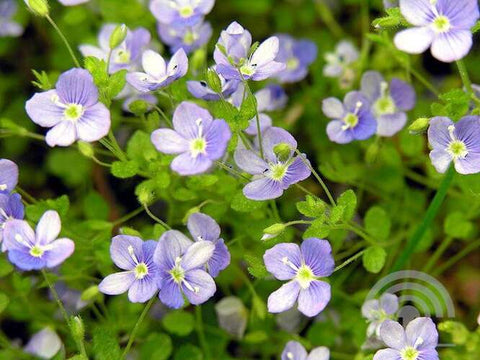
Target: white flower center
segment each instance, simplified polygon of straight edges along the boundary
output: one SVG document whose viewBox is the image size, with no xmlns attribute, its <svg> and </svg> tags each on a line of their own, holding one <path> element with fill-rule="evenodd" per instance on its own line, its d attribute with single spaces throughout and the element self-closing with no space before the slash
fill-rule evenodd
<svg viewBox="0 0 480 360">
<path fill-rule="evenodd" d="M 354 112 L 347 113 L 347 114 L 343 119 L 344 125 L 342 126 L 342 130 L 346 131 L 345 130 L 353 128 L 358 125 L 359 120 L 358 113 L 360 109 L 363 105 L 360 101 L 356 103 L 356 106 Z"/>
<path fill-rule="evenodd" d="M 468 150 L 466 144 L 462 141 L 456 138 L 455 133 L 454 135 L 455 126 L 451 124 L 448 128 L 451 140 L 446 150 L 452 157 L 453 159 L 457 159 L 459 158 L 464 159 L 468 154 Z"/>
<path fill-rule="evenodd" d="M 179 13 L 181 17 L 186 18 L 187 18 L 193 15 L 194 11 L 192 7 L 190 6 L 183 6 L 183 7 L 179 9 Z"/>
<path fill-rule="evenodd" d="M 279 163 L 275 164 L 270 164 L 270 168 L 269 177 L 274 180 L 276 181 L 280 181 L 284 178 L 286 174 L 288 169 L 288 165 L 283 163 Z"/>
<path fill-rule="evenodd" d="M 432 27 L 435 32 L 438 33 L 443 33 L 448 32 L 451 28 L 452 27 L 450 21 L 446 16 L 442 15 L 438 15 L 434 20 L 432 23 Z"/>
<path fill-rule="evenodd" d="M 401 350 L 400 354 L 402 360 L 417 360 L 417 359 L 419 355 L 419 351 L 414 348 L 409 346 Z"/>
<path fill-rule="evenodd" d="M 310 285 L 311 282 L 316 279 L 316 277 L 313 272 L 311 268 L 307 265 L 303 264 L 299 267 L 298 267 L 286 257 L 284 257 L 283 259 L 282 257 L 282 262 L 285 266 L 286 265 L 296 272 L 295 280 L 298 282 L 302 289 L 307 289 Z"/>
<path fill-rule="evenodd" d="M 192 286 L 185 278 L 185 271 L 181 266 L 181 257 L 177 257 L 175 260 L 175 265 L 173 269 L 169 271 L 170 274 L 173 280 L 179 285 L 185 285 L 186 288 L 190 291 L 197 293 L 200 291 L 200 288 L 196 286 Z"/>
<path fill-rule="evenodd" d="M 203 121 L 200 117 L 196 121 L 199 130 L 198 132 L 198 136 L 194 139 L 190 141 L 190 152 L 193 158 L 195 158 L 200 154 L 206 154 L 207 141 L 204 137 L 203 132 Z"/>
<path fill-rule="evenodd" d="M 114 62 L 118 64 L 129 64 L 131 59 L 131 55 L 129 51 L 125 49 L 121 49 L 117 51 L 116 51 L 114 55 Z"/>
<path fill-rule="evenodd" d="M 64 115 L 65 119 L 69 120 L 74 121 L 78 120 L 83 114 L 84 113 L 84 109 L 82 105 L 76 104 L 69 104 L 65 106 Z"/>
</svg>

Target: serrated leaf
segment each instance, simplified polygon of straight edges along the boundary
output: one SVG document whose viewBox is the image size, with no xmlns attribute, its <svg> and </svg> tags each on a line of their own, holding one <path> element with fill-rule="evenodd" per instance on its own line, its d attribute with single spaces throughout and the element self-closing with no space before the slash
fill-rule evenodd
<svg viewBox="0 0 480 360">
<path fill-rule="evenodd" d="M 342 220 L 343 219 L 345 221 L 349 221 L 354 217 L 357 204 L 357 199 L 356 195 L 353 190 L 349 189 L 340 195 L 337 200 L 337 205 L 342 206 L 344 207 Z"/>
<path fill-rule="evenodd" d="M 231 204 L 231 208 L 236 211 L 241 212 L 249 212 L 258 209 L 263 206 L 262 202 L 248 199 L 244 196 L 242 192 L 238 192 L 233 198 Z"/>
<path fill-rule="evenodd" d="M 313 221 L 313 222 L 310 226 L 304 233 L 302 236 L 304 239 L 312 237 L 321 238 L 319 239 L 325 238 L 329 235 L 330 231 L 331 230 L 329 225 L 325 223 L 326 218 L 324 217 L 326 216 L 321 216 L 321 217 Z"/>
<path fill-rule="evenodd" d="M 270 275 L 265 266 L 262 258 L 253 255 L 247 254 L 246 253 L 245 258 L 245 259 L 248 265 L 249 265 L 248 270 L 251 275 L 257 278 L 265 278 Z"/>
<path fill-rule="evenodd" d="M 46 211 L 50 210 L 54 210 L 58 212 L 61 217 L 65 217 L 69 209 L 70 205 L 69 199 L 67 195 L 62 195 L 61 197 L 54 199 L 50 199 L 39 201 L 26 207 L 26 218 L 34 222 L 38 222 L 41 217 Z"/>
</svg>

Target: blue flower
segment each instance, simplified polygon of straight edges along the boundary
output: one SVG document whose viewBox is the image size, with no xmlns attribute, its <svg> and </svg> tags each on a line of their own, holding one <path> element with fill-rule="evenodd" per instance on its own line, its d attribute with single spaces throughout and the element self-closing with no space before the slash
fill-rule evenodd
<svg viewBox="0 0 480 360">
<path fill-rule="evenodd" d="M 22 26 L 11 19 L 16 14 L 17 10 L 17 3 L 13 0 L 0 0 L 0 37 L 16 37 L 21 36 L 24 30 Z"/>
<path fill-rule="evenodd" d="M 163 43 L 167 44 L 170 48 L 171 53 L 174 53 L 181 48 L 188 54 L 200 48 L 209 42 L 212 32 L 212 28 L 209 22 L 202 22 L 204 23 L 199 23 L 193 26 L 186 26 L 176 27 L 168 24 L 158 23 L 158 32 Z"/>
<path fill-rule="evenodd" d="M 286 64 L 285 70 L 276 75 L 280 82 L 288 83 L 300 81 L 306 77 L 308 73 L 308 68 L 315 60 L 317 56 L 317 46 L 311 41 L 302 39 L 300 40 L 295 39 L 289 35 L 285 34 L 276 35 L 279 40 L 279 52 L 275 59 L 278 62 Z"/>
<path fill-rule="evenodd" d="M 200 22 L 204 16 L 210 12 L 215 4 L 215 0 L 152 0 L 150 4 L 150 9 L 155 18 L 160 22 L 164 24 L 179 26 L 192 26 Z"/>
</svg>

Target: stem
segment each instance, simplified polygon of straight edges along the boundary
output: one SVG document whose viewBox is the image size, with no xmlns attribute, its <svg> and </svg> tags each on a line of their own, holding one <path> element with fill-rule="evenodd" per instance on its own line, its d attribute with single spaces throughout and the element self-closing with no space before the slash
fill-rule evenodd
<svg viewBox="0 0 480 360">
<path fill-rule="evenodd" d="M 72 49 L 67 39 L 60 29 L 56 24 L 52 18 L 47 14 L 46 17 L 47 20 L 52 26 L 58 34 L 64 43 L 67 48 L 70 55 L 76 67 L 81 68 L 81 66 Z"/>
<path fill-rule="evenodd" d="M 441 266 L 440 266 L 435 270 L 434 271 L 432 275 L 437 276 L 438 276 L 470 253 L 478 248 L 480 248 L 480 240 L 478 240 L 468 245 L 467 247 L 451 258 Z"/>
<path fill-rule="evenodd" d="M 20 187 L 18 186 L 17 185 L 16 190 L 22 197 L 28 201 L 28 202 L 33 204 L 37 202 L 35 198 L 27 192 Z"/>
<path fill-rule="evenodd" d="M 360 257 L 364 254 L 365 250 L 363 250 L 348 259 L 345 261 L 340 265 L 335 268 L 334 271 L 335 272 L 343 268 L 351 263 Z"/>
<path fill-rule="evenodd" d="M 155 105 L 154 106 L 155 110 L 157 110 L 163 118 L 168 125 L 172 128 L 173 128 L 173 124 L 171 120 L 167 117 L 165 113 L 159 106 Z"/>
<path fill-rule="evenodd" d="M 196 328 L 196 329 L 200 344 L 201 344 L 205 358 L 205 360 L 210 360 L 211 358 L 210 350 L 209 350 L 207 341 L 206 340 L 203 327 L 202 314 L 201 305 L 194 306 L 196 307 L 195 308 Z"/>
<path fill-rule="evenodd" d="M 260 158 L 264 159 L 263 141 L 262 138 L 260 123 L 259 115 L 258 111 L 258 107 L 256 107 L 256 112 L 255 116 L 256 120 L 257 133 L 259 145 Z M 247 88 L 250 95 L 250 96 L 254 96 L 248 84 L 248 81 L 244 80 L 244 86 L 245 88 L 243 97 L 242 101 L 242 105 L 245 99 L 245 95 Z"/>
<path fill-rule="evenodd" d="M 41 271 L 44 278 L 50 290 L 54 297 L 67 325 L 80 353 L 86 359 L 88 359 L 83 339 L 77 339 L 73 331 L 73 329 L 67 313 L 63 304 L 56 290 L 53 285 L 48 278 L 47 272 L 43 268 Z"/>
<path fill-rule="evenodd" d="M 117 226 L 127 221 L 141 213 L 144 209 L 143 207 L 140 207 L 130 213 L 127 214 L 114 222 L 113 221 L 113 226 Z"/>
<path fill-rule="evenodd" d="M 140 315 L 131 333 L 127 344 L 122 354 L 121 359 L 124 359 L 128 353 L 134 341 L 141 324 L 149 311 L 155 300 L 157 295 L 155 294 L 149 301 Z"/>
<path fill-rule="evenodd" d="M 409 240 L 406 247 L 397 259 L 392 268 L 392 273 L 403 268 L 415 250 L 418 244 L 434 220 L 446 196 L 455 174 L 455 168 L 451 165 L 447 171 L 441 184 L 429 206 L 421 223 L 413 235 Z"/>
<path fill-rule="evenodd" d="M 295 149 L 295 153 L 301 158 L 304 163 L 310 170 L 321 186 L 326 194 L 332 206 L 336 206 L 336 203 L 333 197 L 325 183 L 317 172 L 312 166 L 310 163 L 298 149 Z"/>
<path fill-rule="evenodd" d="M 333 15 L 329 6 L 324 3 L 320 1 L 321 2 L 317 2 L 317 11 L 320 17 L 327 27 L 331 33 L 335 35 L 338 38 L 343 38 L 344 36 L 342 28 L 338 23 Z"/>
<path fill-rule="evenodd" d="M 428 273 L 434 266 L 438 260 L 442 255 L 448 248 L 450 246 L 454 239 L 453 237 L 447 237 L 440 245 L 435 252 L 429 259 L 426 265 L 423 267 L 422 272 Z"/>
<path fill-rule="evenodd" d="M 476 103 L 477 107 L 480 106 L 480 101 L 475 95 L 475 94 L 467 69 L 463 60 L 457 60 L 456 62 L 458 69 L 460 75 L 463 83 L 467 91 L 470 96 L 474 101 Z"/>
<path fill-rule="evenodd" d="M 146 204 L 143 204 L 143 206 L 146 212 L 153 220 L 157 222 L 163 226 L 168 230 L 172 229 L 171 228 L 169 225 L 162 220 L 160 219 L 152 213 Z"/>
<path fill-rule="evenodd" d="M 117 155 L 120 160 L 123 161 L 127 161 L 128 159 L 126 155 L 121 148 L 116 139 L 112 131 L 113 130 L 110 130 L 108 136 L 109 139 L 111 143 L 118 153 Z"/>
<path fill-rule="evenodd" d="M 110 48 L 107 56 L 107 60 L 106 69 L 108 75 L 110 71 L 111 56 L 112 56 L 113 49 Z"/>
<path fill-rule="evenodd" d="M 433 84 L 432 84 L 426 79 L 416 70 L 412 68 L 409 68 L 408 71 L 420 82 L 430 91 L 436 96 L 438 97 L 440 94 L 440 92 L 435 88 Z"/>
</svg>

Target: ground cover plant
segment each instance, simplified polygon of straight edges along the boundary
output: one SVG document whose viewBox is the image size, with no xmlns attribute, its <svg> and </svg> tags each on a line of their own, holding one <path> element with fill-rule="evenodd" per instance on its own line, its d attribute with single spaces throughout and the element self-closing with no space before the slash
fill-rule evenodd
<svg viewBox="0 0 480 360">
<path fill-rule="evenodd" d="M 480 353 L 480 85 L 478 38 L 480 12 L 477 0 L 222 0 L 0 0 L 0 359 L 172 359 L 177 360 L 252 359 L 311 360 L 477 360 Z"/>
</svg>

